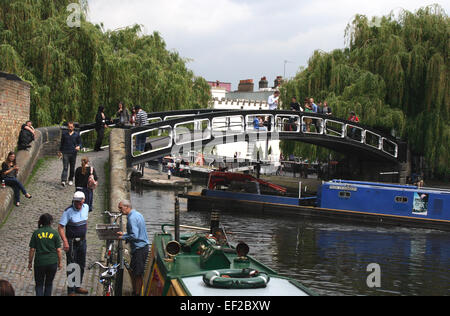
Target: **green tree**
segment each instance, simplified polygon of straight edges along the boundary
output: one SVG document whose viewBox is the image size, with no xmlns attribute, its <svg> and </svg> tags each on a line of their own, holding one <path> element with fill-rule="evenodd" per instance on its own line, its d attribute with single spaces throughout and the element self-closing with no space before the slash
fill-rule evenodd
<svg viewBox="0 0 450 316">
<path fill-rule="evenodd" d="M 374 17 L 371 21 L 364 15 L 356 15 L 352 22 L 346 28 L 346 48 L 327 53 L 316 51 L 310 59 L 307 67 L 299 72 L 294 79 L 284 85 L 282 95 L 288 97 L 294 95 L 301 99 L 310 96 L 320 100 L 327 100 L 336 116 L 346 119 L 351 110 L 356 111 L 363 123 L 389 132 L 394 128 L 398 136 L 408 140 L 413 152 L 424 156 L 434 174 L 448 178 L 450 171 L 450 124 L 449 81 L 448 77 L 449 65 L 448 39 L 450 34 L 449 17 L 439 5 L 432 5 L 420 9 L 413 13 L 403 10 L 396 18 L 393 13 L 378 19 Z M 311 145 L 299 144 L 283 144 L 283 150 L 293 150 L 303 156 L 308 155 L 312 158 L 325 158 L 330 152 L 320 148 L 312 150 Z M 287 104 L 288 98 L 283 102 Z"/>
<path fill-rule="evenodd" d="M 113 31 L 104 31 L 102 25 L 94 25 L 86 20 L 87 4 L 82 7 L 80 27 L 69 27 L 67 21 L 71 12 L 66 9 L 73 0 L 0 0 L 0 71 L 14 73 L 32 84 L 31 97 L 31 118 L 37 126 L 48 126 L 71 120 L 83 123 L 93 122 L 98 105 L 105 106 L 106 113 L 112 116 L 116 112 L 118 102 L 123 101 L 128 106 L 140 105 L 148 112 L 157 111 L 207 107 L 210 94 L 209 86 L 205 80 L 197 77 L 186 67 L 187 61 L 179 56 L 178 52 L 168 51 L 164 41 L 157 31 L 150 35 L 143 34 L 140 24 Z"/>
</svg>

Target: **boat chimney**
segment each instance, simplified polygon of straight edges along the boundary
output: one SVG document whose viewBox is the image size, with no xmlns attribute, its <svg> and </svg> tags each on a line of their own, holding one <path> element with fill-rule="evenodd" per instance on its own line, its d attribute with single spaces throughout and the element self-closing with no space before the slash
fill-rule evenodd
<svg viewBox="0 0 450 316">
<path fill-rule="evenodd" d="M 180 242 L 180 208 L 179 199 L 177 195 L 175 198 L 175 224 L 174 222 L 175 230 L 175 240 L 178 242 Z"/>
<path fill-rule="evenodd" d="M 220 212 L 216 210 L 212 210 L 211 212 L 210 225 L 211 225 L 210 230 L 210 234 L 214 234 L 216 231 L 220 226 Z"/>
</svg>

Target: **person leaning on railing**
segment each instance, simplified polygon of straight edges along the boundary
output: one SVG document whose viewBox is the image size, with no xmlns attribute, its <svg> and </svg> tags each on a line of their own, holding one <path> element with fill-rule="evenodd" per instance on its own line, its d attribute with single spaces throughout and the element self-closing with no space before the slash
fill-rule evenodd
<svg viewBox="0 0 450 316">
<path fill-rule="evenodd" d="M 116 115 L 118 118 L 118 127 L 123 127 L 130 124 L 130 115 L 127 109 L 123 104 L 123 102 L 120 102 L 118 106 L 118 111 L 116 114 Z"/>
</svg>

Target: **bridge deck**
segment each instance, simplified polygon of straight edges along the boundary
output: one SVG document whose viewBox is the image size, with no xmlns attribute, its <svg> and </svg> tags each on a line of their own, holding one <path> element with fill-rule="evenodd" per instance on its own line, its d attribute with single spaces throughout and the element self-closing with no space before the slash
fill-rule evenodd
<svg viewBox="0 0 450 316">
<path fill-rule="evenodd" d="M 406 162 L 406 143 L 367 126 L 341 119 L 320 114 L 288 111 L 250 110 L 198 112 L 191 110 L 180 115 L 176 112 L 156 113 L 149 114 L 150 125 L 132 128 L 127 131 L 126 144 L 129 155 L 127 160 L 128 166 L 136 165 L 165 155 L 170 153 L 184 151 L 193 151 L 188 146 L 195 147 L 208 145 L 212 146 L 225 143 L 246 141 L 253 142 L 263 139 L 300 141 L 324 147 L 347 154 L 397 163 Z M 255 129 L 253 122 L 259 116 L 266 117 L 267 128 Z M 146 150 L 141 144 L 147 140 Z M 154 119 L 160 120 L 154 123 Z"/>
</svg>

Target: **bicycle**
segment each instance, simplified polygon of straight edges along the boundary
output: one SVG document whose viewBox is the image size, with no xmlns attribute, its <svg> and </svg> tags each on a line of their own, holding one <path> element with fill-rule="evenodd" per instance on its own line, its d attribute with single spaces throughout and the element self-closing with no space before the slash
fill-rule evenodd
<svg viewBox="0 0 450 316">
<path fill-rule="evenodd" d="M 107 239 L 106 241 L 106 245 L 105 258 L 108 265 L 113 263 L 114 261 L 114 253 L 115 239 Z M 122 223 L 121 218 L 123 214 L 121 213 L 112 213 L 108 211 L 103 212 L 107 215 L 114 220 L 110 223 L 113 225 L 117 225 L 117 220 L 120 219 L 120 223 L 119 224 L 121 230 L 122 226 Z M 117 257 L 117 261 L 121 260 Z M 117 256 L 120 257 L 120 256 L 121 255 Z"/>
<path fill-rule="evenodd" d="M 124 262 L 122 241 L 118 239 L 117 232 L 122 230 L 122 213 L 112 213 L 106 210 L 104 214 L 108 215 L 112 220 L 110 224 L 97 224 L 97 232 L 100 240 L 106 240 L 106 250 L 105 254 L 106 264 L 103 269 L 109 269 L 109 274 L 112 274 L 111 280 L 114 280 L 114 291 L 109 290 L 105 291 L 111 295 L 122 296 L 123 272 L 123 268 L 128 265 Z M 105 282 L 111 287 L 111 282 L 101 279 L 101 283 Z M 117 223 L 120 218 L 120 224 Z M 115 245 L 117 240 L 117 246 Z"/>
<path fill-rule="evenodd" d="M 115 296 L 116 292 L 116 279 L 121 265 L 118 263 L 109 266 L 105 266 L 99 262 L 95 262 L 88 267 L 89 271 L 96 265 L 105 270 L 105 271 L 100 274 L 99 281 L 103 286 L 103 296 Z M 128 263 L 125 260 L 123 265 L 129 269 Z"/>
</svg>

